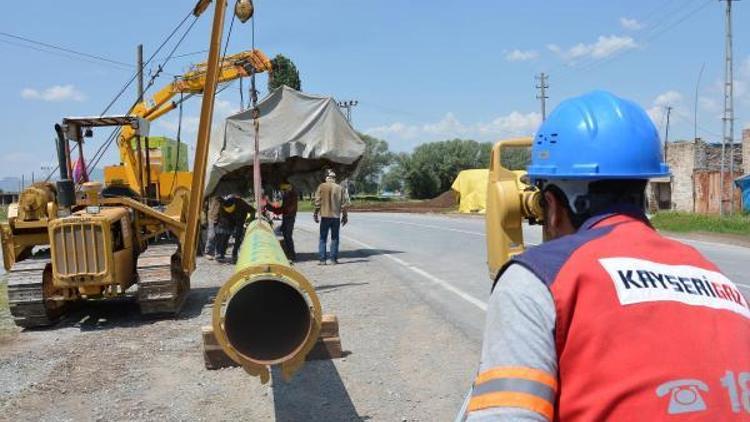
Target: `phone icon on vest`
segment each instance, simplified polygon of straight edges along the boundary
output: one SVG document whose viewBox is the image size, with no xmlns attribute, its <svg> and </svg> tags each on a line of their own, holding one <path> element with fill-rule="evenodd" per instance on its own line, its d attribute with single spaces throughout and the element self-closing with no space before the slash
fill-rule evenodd
<svg viewBox="0 0 750 422">
<path fill-rule="evenodd" d="M 670 398 L 668 410 L 668 414 L 678 414 L 694 412 L 698 412 L 706 410 L 706 405 L 700 394 L 699 389 L 707 393 L 708 387 L 706 383 L 696 379 L 680 379 L 661 384 L 656 391 L 657 396 L 662 397 L 669 394 Z"/>
</svg>

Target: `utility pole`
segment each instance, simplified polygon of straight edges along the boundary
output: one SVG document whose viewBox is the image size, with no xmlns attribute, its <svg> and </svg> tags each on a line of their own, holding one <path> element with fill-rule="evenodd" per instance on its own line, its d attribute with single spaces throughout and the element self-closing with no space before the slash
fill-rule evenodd
<svg viewBox="0 0 750 422">
<path fill-rule="evenodd" d="M 137 93 L 139 102 L 143 100 L 144 90 L 144 83 L 143 70 L 144 66 L 143 57 L 143 45 L 139 44 L 137 47 Z"/>
<path fill-rule="evenodd" d="M 539 84 L 535 87 L 540 90 L 536 98 L 540 100 L 541 104 L 541 108 L 542 120 L 546 120 L 546 101 L 549 97 L 546 94 L 546 89 L 550 88 L 547 83 L 548 77 L 543 71 L 541 74 L 534 78 L 539 81 Z"/>
<path fill-rule="evenodd" d="M 351 114 L 352 108 L 357 106 L 359 101 L 355 100 L 349 100 L 347 101 L 340 101 L 338 102 L 338 106 L 346 110 L 345 113 L 347 121 L 351 124 Z"/>
<path fill-rule="evenodd" d="M 697 142 L 698 136 L 697 137 L 698 115 L 698 102 L 699 90 L 701 79 L 704 71 L 705 65 L 705 61 L 701 67 L 699 71 L 695 89 L 694 106 L 694 142 Z"/>
<path fill-rule="evenodd" d="M 732 2 L 739 0 L 718 0 L 726 2 L 725 17 L 725 70 L 724 93 L 723 136 L 721 152 L 721 178 L 720 182 L 721 186 L 720 191 L 720 215 L 725 215 L 724 202 L 723 200 L 725 187 L 725 176 L 726 144 L 730 143 L 730 166 L 729 164 L 730 177 L 733 177 L 734 159 L 734 109 L 733 105 L 734 99 L 733 88 L 732 19 L 731 14 Z M 733 188 L 730 188 L 730 215 L 734 210 L 734 201 Z"/>
<path fill-rule="evenodd" d="M 673 107 L 667 105 L 666 110 L 667 111 L 666 118 L 665 136 L 664 149 L 664 161 L 667 162 L 668 154 L 667 156 L 668 150 L 669 132 L 670 122 L 670 118 L 671 112 Z"/>
</svg>

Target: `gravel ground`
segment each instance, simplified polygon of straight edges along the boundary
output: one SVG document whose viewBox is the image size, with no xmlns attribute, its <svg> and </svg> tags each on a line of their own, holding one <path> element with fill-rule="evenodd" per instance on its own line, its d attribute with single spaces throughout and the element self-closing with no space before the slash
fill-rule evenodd
<svg viewBox="0 0 750 422">
<path fill-rule="evenodd" d="M 422 300 L 408 280 L 400 279 L 384 265 L 384 257 L 358 249 L 343 242 L 342 265 L 317 267 L 315 233 L 298 229 L 296 236 L 301 261 L 296 267 L 316 285 L 325 312 L 338 315 L 343 348 L 349 353 L 344 359 L 310 362 L 287 384 L 275 370 L 270 384 L 264 386 L 238 368 L 207 371 L 202 361 L 200 327 L 209 323 L 212 296 L 232 271 L 232 267 L 199 259 L 199 268 L 193 276 L 193 290 L 179 319 L 153 320 L 139 317 L 135 303 L 125 300 L 87 304 L 50 329 L 21 331 L 12 327 L 6 309 L 0 309 L 0 420 L 220 420 L 337 421 L 360 420 L 389 421 L 451 421 L 469 384 L 479 353 L 479 345 Z"/>
</svg>

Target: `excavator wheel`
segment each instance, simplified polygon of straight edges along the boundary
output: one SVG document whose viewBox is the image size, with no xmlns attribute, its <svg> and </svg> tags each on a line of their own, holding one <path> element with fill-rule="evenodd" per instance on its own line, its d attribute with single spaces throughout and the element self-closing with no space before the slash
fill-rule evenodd
<svg viewBox="0 0 750 422">
<path fill-rule="evenodd" d="M 137 269 L 138 277 L 138 288 L 137 299 L 142 315 L 177 315 L 183 306 L 190 288 L 190 277 L 184 273 L 181 266 L 181 255 L 175 244 L 156 244 L 149 246 L 147 250 L 138 257 Z"/>
<path fill-rule="evenodd" d="M 65 312 L 68 306 L 68 302 L 53 299 L 56 292 L 52 284 L 52 273 L 50 259 L 46 258 L 32 258 L 16 263 L 9 273 L 8 278 L 8 294 L 10 311 L 17 326 L 25 328 L 31 328 L 48 326 L 54 324 Z"/>
</svg>

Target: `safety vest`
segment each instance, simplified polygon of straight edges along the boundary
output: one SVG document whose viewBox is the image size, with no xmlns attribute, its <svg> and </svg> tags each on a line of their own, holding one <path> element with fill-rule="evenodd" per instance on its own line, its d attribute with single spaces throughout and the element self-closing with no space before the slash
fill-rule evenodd
<svg viewBox="0 0 750 422">
<path fill-rule="evenodd" d="M 556 390 L 554 419 L 565 421 L 658 420 L 750 420 L 750 309 L 747 301 L 735 284 L 693 248 L 657 234 L 640 212 L 597 216 L 586 222 L 578 232 L 530 249 L 511 261 L 528 268 L 549 287 L 557 309 L 555 337 L 559 371 L 556 384 L 546 383 Z"/>
</svg>

